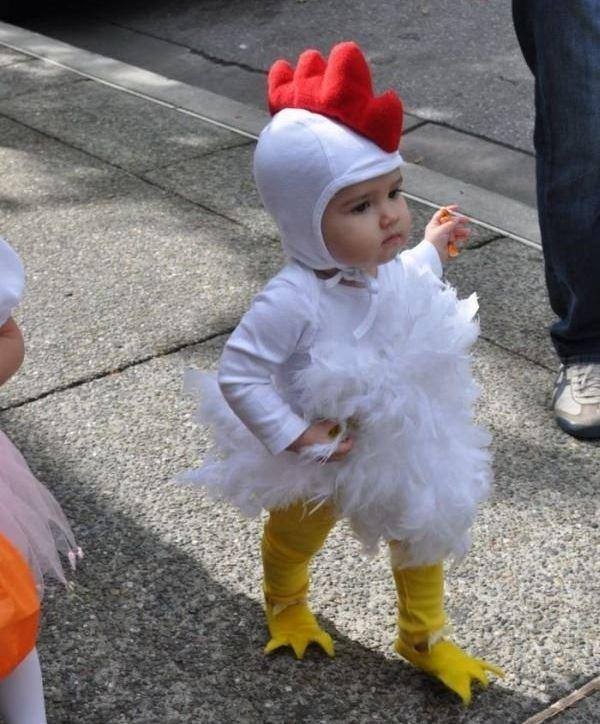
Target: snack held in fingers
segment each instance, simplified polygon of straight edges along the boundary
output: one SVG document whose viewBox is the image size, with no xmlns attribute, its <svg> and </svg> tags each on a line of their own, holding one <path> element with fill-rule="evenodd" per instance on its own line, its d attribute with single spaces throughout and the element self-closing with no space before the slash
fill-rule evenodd
<svg viewBox="0 0 600 724">
<path fill-rule="evenodd" d="M 448 243 L 448 254 L 450 257 L 454 257 L 458 256 L 460 252 L 456 244 L 456 240 L 452 237 Z M 453 213 L 446 207 L 442 207 L 439 222 L 443 224 L 453 219 Z"/>
</svg>

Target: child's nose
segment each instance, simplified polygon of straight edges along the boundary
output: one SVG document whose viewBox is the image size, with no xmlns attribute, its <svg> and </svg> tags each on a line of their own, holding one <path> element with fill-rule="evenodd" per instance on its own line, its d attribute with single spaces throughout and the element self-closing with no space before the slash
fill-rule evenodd
<svg viewBox="0 0 600 724">
<path fill-rule="evenodd" d="M 382 228 L 386 228 L 394 224 L 398 221 L 398 213 L 396 209 L 391 205 L 386 205 L 382 210 L 380 217 L 380 224 Z"/>
</svg>

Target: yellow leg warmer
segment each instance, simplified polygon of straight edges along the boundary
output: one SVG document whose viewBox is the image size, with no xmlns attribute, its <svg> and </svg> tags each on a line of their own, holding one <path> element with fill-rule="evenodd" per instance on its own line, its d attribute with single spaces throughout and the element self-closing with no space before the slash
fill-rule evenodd
<svg viewBox="0 0 600 724">
<path fill-rule="evenodd" d="M 399 632 L 395 648 L 398 653 L 416 666 L 438 678 L 449 688 L 460 696 L 464 704 L 468 705 L 471 700 L 471 683 L 474 679 L 480 682 L 484 687 L 488 685 L 486 670 L 503 677 L 502 670 L 486 661 L 472 657 L 450 641 L 443 638 L 446 619 L 443 607 L 443 564 L 439 563 L 433 565 L 414 568 L 394 568 L 394 576 L 398 593 L 398 624 Z"/>
<path fill-rule="evenodd" d="M 297 503 L 284 510 L 272 511 L 265 527 L 262 542 L 262 553 L 267 624 L 271 638 L 265 648 L 267 654 L 283 646 L 291 646 L 298 659 L 302 658 L 308 645 L 312 642 L 319 644 L 329 656 L 335 656 L 332 638 L 320 628 L 306 601 L 309 583 L 308 564 L 322 546 L 335 521 L 330 508 L 324 505 L 312 512 L 308 505 Z"/>
</svg>

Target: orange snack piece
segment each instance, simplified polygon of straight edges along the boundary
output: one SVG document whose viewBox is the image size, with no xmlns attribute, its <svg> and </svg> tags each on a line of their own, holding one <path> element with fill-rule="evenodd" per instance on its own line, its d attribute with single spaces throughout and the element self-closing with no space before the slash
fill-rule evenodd
<svg viewBox="0 0 600 724">
<path fill-rule="evenodd" d="M 443 224 L 452 219 L 452 215 L 448 208 L 442 206 L 440 218 L 439 220 L 441 224 Z"/>
<path fill-rule="evenodd" d="M 448 255 L 451 257 L 455 257 L 459 255 L 459 250 L 453 238 L 452 237 L 448 243 Z M 452 219 L 452 213 L 447 208 L 443 207 L 441 210 L 442 212 L 439 220 L 441 224 L 443 224 Z"/>
<path fill-rule="evenodd" d="M 40 602 L 34 579 L 29 567 L 19 551 L 0 533 L 0 681 L 10 674 L 35 646 L 38 631 L 40 612 Z"/>
<path fill-rule="evenodd" d="M 451 257 L 455 257 L 459 255 L 459 250 L 455 243 L 453 241 L 449 241 L 448 244 L 448 255 Z"/>
</svg>

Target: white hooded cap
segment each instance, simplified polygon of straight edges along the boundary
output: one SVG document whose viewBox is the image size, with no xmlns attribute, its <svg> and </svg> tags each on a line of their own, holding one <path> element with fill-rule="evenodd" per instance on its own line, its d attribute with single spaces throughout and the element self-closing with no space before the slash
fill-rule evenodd
<svg viewBox="0 0 600 724">
<path fill-rule="evenodd" d="M 280 231 L 283 249 L 286 255 L 316 270 L 343 268 L 330 254 L 322 237 L 321 220 L 327 204 L 338 191 L 348 186 L 386 174 L 398 168 L 404 162 L 399 152 L 386 152 L 373 142 L 325 116 L 302 109 L 284 109 L 277 113 L 260 134 L 254 157 L 254 176 L 264 206 L 274 219 Z"/>
</svg>

